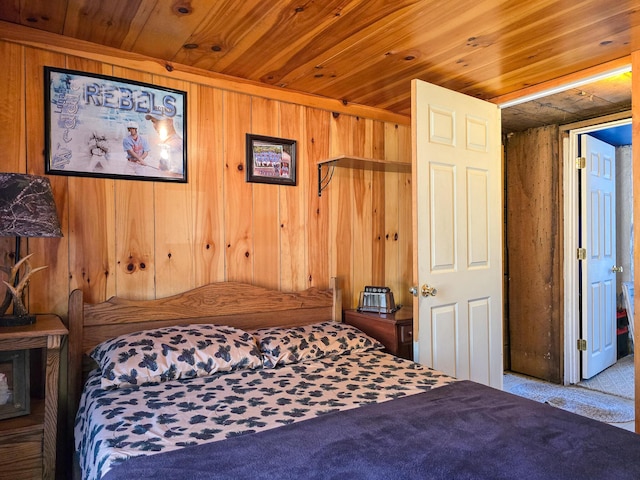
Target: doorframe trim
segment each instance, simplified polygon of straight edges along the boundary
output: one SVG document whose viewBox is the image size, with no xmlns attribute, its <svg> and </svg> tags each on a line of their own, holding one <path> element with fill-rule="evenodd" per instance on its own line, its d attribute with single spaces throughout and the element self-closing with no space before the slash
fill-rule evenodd
<svg viewBox="0 0 640 480">
<path fill-rule="evenodd" d="M 578 246 L 578 228 L 579 218 L 578 214 L 579 196 L 575 160 L 578 156 L 578 139 L 579 135 L 590 132 L 632 123 L 630 112 L 628 117 L 617 120 L 609 121 L 602 119 L 594 119 L 591 125 L 575 128 L 571 125 L 560 127 L 560 137 L 562 148 L 563 169 L 564 257 L 564 368 L 564 385 L 575 384 L 581 380 L 580 357 L 577 347 L 577 341 L 579 337 L 580 326 L 578 289 L 579 285 L 577 250 Z"/>
</svg>

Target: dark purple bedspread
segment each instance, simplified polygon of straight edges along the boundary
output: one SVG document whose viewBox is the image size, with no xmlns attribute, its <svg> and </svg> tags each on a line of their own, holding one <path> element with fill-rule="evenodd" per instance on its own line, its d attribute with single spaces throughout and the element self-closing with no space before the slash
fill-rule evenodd
<svg viewBox="0 0 640 480">
<path fill-rule="evenodd" d="M 161 454 L 131 459 L 109 471 L 103 479 L 386 479 L 551 479 L 555 480 L 598 479 L 640 479 L 640 435 L 469 381 L 461 381 L 425 393 L 342 412 L 335 413 L 266 431 Z"/>
</svg>

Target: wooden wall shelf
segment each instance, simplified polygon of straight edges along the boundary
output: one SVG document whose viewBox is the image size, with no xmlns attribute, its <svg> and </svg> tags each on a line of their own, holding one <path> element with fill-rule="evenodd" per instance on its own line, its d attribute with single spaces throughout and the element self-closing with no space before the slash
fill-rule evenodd
<svg viewBox="0 0 640 480">
<path fill-rule="evenodd" d="M 379 159 L 361 157 L 346 155 L 340 155 L 328 159 L 317 162 L 318 174 L 318 196 L 321 196 L 322 191 L 329 185 L 333 175 L 333 168 L 338 167 L 357 169 L 364 169 L 377 171 L 394 172 L 402 172 L 407 173 L 411 171 L 411 162 L 406 162 L 390 161 Z M 328 167 L 326 172 L 323 176 L 322 171 L 323 166 Z"/>
</svg>

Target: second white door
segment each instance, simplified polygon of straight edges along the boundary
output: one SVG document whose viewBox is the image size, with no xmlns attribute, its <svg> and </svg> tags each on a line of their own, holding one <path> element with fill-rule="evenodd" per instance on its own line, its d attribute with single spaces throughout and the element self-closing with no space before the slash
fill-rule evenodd
<svg viewBox="0 0 640 480">
<path fill-rule="evenodd" d="M 616 318 L 616 285 L 615 270 L 617 264 L 616 247 L 615 148 L 585 133 L 581 138 L 581 156 L 585 158 L 585 167 L 581 170 L 583 186 L 582 190 L 581 243 L 586 252 L 586 260 L 581 262 L 582 315 L 581 336 L 586 342 L 586 349 L 581 351 L 582 363 L 582 378 L 590 378 L 616 362 L 617 355 Z"/>
</svg>

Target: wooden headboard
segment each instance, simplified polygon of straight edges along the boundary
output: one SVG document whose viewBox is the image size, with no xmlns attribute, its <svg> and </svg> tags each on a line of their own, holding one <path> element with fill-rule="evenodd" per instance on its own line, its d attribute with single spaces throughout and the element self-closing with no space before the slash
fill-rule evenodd
<svg viewBox="0 0 640 480">
<path fill-rule="evenodd" d="M 116 297 L 97 304 L 84 303 L 82 290 L 74 290 L 69 297 L 69 363 L 68 367 L 69 411 L 73 417 L 77 409 L 84 379 L 84 359 L 87 352 L 104 340 L 126 333 L 165 326 L 204 323 L 228 325 L 244 329 L 252 329 L 275 326 L 298 326 L 330 320 L 341 321 L 342 309 L 340 292 L 336 286 L 336 280 L 332 278 L 330 291 L 313 288 L 298 292 L 283 292 L 236 282 L 225 282 L 210 284 L 166 298 L 151 300 L 128 300 Z"/>
</svg>

